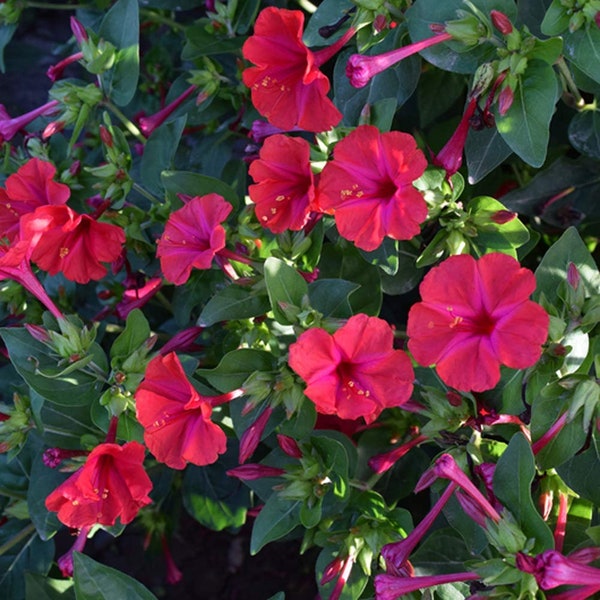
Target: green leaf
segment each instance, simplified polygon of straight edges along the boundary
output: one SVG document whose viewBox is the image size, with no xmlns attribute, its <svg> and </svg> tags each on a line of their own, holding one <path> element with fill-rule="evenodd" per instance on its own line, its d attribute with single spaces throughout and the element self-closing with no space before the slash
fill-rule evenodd
<svg viewBox="0 0 600 600">
<path fill-rule="evenodd" d="M 60 580 L 49 578 L 37 573 L 25 572 L 25 600 L 75 600 L 75 595 L 72 580 Z"/>
<path fill-rule="evenodd" d="M 303 41 L 309 47 L 321 47 L 328 46 L 344 34 L 344 28 L 342 28 L 329 38 L 323 38 L 319 33 L 319 29 L 323 27 L 334 25 L 346 14 L 354 7 L 354 3 L 349 0 L 323 0 L 318 6 L 316 11 L 311 15 L 306 24 L 303 34 Z"/>
<path fill-rule="evenodd" d="M 161 194 L 163 190 L 163 184 L 161 178 L 161 173 L 173 166 L 173 161 L 183 130 L 185 126 L 187 117 L 184 115 L 176 119 L 166 122 L 155 130 L 149 137 L 144 149 L 140 167 L 140 173 L 142 184 L 146 186 L 150 191 L 156 194 Z"/>
<path fill-rule="evenodd" d="M 471 549 L 467 547 L 463 539 L 453 529 L 446 528 L 435 531 L 424 540 L 415 553 L 410 558 L 416 569 L 431 573 L 440 574 L 457 572 L 464 570 L 466 561 L 473 560 Z"/>
<path fill-rule="evenodd" d="M 264 276 L 268 294 L 272 310 L 277 321 L 284 325 L 291 325 L 296 321 L 288 315 L 285 309 L 287 306 L 301 308 L 305 297 L 308 293 L 308 284 L 300 274 L 292 267 L 286 264 L 284 261 L 274 257 L 269 257 L 264 264 Z"/>
<path fill-rule="evenodd" d="M 256 518 L 252 531 L 250 546 L 250 551 L 251 555 L 255 555 L 268 543 L 280 539 L 292 531 L 296 526 L 300 525 L 299 513 L 301 505 L 301 501 L 290 501 L 281 499 L 277 493 L 273 493 L 268 499 Z"/>
<path fill-rule="evenodd" d="M 598 483 L 600 476 L 600 450 L 596 432 L 591 439 L 590 446 L 587 450 L 573 457 L 568 461 L 559 466 L 556 470 L 565 483 L 575 492 L 584 498 L 592 502 L 596 505 L 600 505 L 600 487 Z"/>
<path fill-rule="evenodd" d="M 483 43 L 468 49 L 462 43 L 454 42 L 440 44 L 427 49 L 420 53 L 426 60 L 444 71 L 450 71 L 458 73 L 473 73 L 480 64 L 496 59 L 496 49 L 492 44 Z M 457 18 L 457 11 L 468 9 L 463 0 L 420 0 L 412 4 L 406 15 L 411 40 L 415 42 L 432 37 L 431 25 L 438 25 Z M 497 10 L 508 16 L 510 20 L 514 22 L 516 18 L 516 3 L 512 0 L 477 0 L 476 5 L 479 10 L 488 16 L 491 10 Z"/>
<path fill-rule="evenodd" d="M 505 206 L 493 198 L 485 196 L 480 196 L 470 201 L 468 208 L 470 215 L 470 222 L 477 227 L 477 236 L 469 240 L 482 254 L 494 251 L 505 253 L 517 258 L 516 249 L 525 244 L 529 239 L 529 233 L 527 229 L 519 219 L 515 218 L 503 224 L 497 224 L 492 220 L 492 216 L 499 211 L 506 210 Z"/>
<path fill-rule="evenodd" d="M 11 24 L 9 25 L 0 25 L 0 70 L 3 74 L 6 71 L 4 57 L 4 50 L 5 48 L 11 40 L 17 28 L 17 24 Z"/>
<path fill-rule="evenodd" d="M 274 356 L 268 352 L 252 349 L 238 349 L 227 353 L 216 367 L 212 369 L 198 369 L 197 374 L 201 377 L 205 378 L 214 388 L 223 393 L 239 388 L 250 375 L 256 371 L 264 371 L 266 372 L 274 370 Z"/>
<path fill-rule="evenodd" d="M 595 159 L 600 159 L 600 111 L 594 110 L 588 110 L 576 114 L 570 122 L 568 130 L 569 140 L 573 147 L 581 153 Z"/>
<path fill-rule="evenodd" d="M 494 492 L 499 501 L 510 511 L 525 534 L 535 540 L 534 551 L 539 552 L 552 548 L 554 544 L 552 533 L 548 526 L 544 521 L 534 505 L 531 494 L 531 485 L 536 473 L 534 457 L 529 443 L 521 433 L 516 433 L 512 438 L 507 448 L 498 461 L 494 473 L 493 482 Z"/>
<path fill-rule="evenodd" d="M 319 279 L 309 284 L 308 289 L 309 299 L 312 307 L 322 313 L 324 317 L 349 318 L 352 314 L 350 304 L 348 299 L 351 293 L 358 289 L 360 285 L 356 283 L 337 279 Z"/>
<path fill-rule="evenodd" d="M 139 582 L 115 569 L 102 565 L 84 554 L 75 551 L 73 555 L 75 592 L 77 600 L 114 600 L 118 598 L 127 598 L 127 600 L 156 600 L 155 596 L 144 586 Z"/>
<path fill-rule="evenodd" d="M 539 61 L 531 61 L 525 73 L 519 80 L 519 84 L 514 94 L 514 99 L 511 106 L 504 116 L 496 115 L 496 126 L 503 139 L 512 150 L 526 162 L 535 167 L 539 167 L 545 162 L 549 137 L 549 127 L 560 92 L 557 78 L 552 67 L 546 63 Z"/>
<path fill-rule="evenodd" d="M 573 63 L 585 74 L 596 82 L 600 82 L 600 28 L 591 23 L 572 33 L 568 32 L 563 33 L 564 45 L 564 54 Z"/>
<path fill-rule="evenodd" d="M 547 10 L 550 6 L 553 0 L 520 0 L 518 3 L 518 23 L 521 23 L 527 26 L 533 35 L 539 38 L 544 37 L 541 29 L 541 25 Z"/>
<path fill-rule="evenodd" d="M 118 51 L 114 67 L 101 75 L 103 89 L 116 105 L 125 106 L 130 102 L 135 94 L 139 77 L 139 13 L 137 0 L 118 0 L 106 14 L 103 19 L 99 31 L 99 36 L 113 44 Z"/>
<path fill-rule="evenodd" d="M 547 36 L 552 36 L 559 35 L 563 32 L 568 29 L 569 25 L 570 17 L 567 13 L 566 7 L 562 5 L 561 0 L 553 0 L 545 14 L 541 26 L 541 31 Z"/>
<path fill-rule="evenodd" d="M 365 260 L 371 264 L 379 267 L 386 274 L 392 276 L 396 274 L 399 268 L 398 251 L 398 241 L 386 237 L 381 245 L 376 250 L 369 252 L 361 250 L 360 251 Z"/>
<path fill-rule="evenodd" d="M 547 251 L 535 272 L 537 283 L 537 288 L 533 298 L 538 299 L 542 293 L 551 304 L 557 304 L 562 302 L 558 295 L 559 288 L 567 279 L 567 274 L 570 262 L 574 263 L 577 267 L 581 278 L 581 282 L 585 287 L 588 295 L 597 294 L 600 287 L 600 274 L 590 253 L 575 228 L 569 228 L 553 246 Z"/>
<path fill-rule="evenodd" d="M 197 321 L 197 325 L 203 327 L 208 327 L 218 322 L 239 319 L 245 319 L 257 316 L 263 315 L 269 311 L 270 307 L 268 299 L 263 293 L 252 290 L 245 287 L 231 284 L 226 287 L 215 294 L 207 303 L 204 307 Z"/>
<path fill-rule="evenodd" d="M 57 367 L 57 358 L 51 355 L 49 349 L 43 344 L 35 340 L 25 329 L 9 328 L 1 328 L 0 334 L 7 347 L 11 361 L 17 371 L 30 386 L 43 397 L 48 400 L 64 406 L 77 406 L 88 405 L 99 397 L 103 384 L 95 377 L 81 371 L 75 371 L 63 377 L 55 375 L 65 369 Z M 100 347 L 93 343 L 91 347 L 92 357 L 102 370 L 107 370 L 106 357 Z M 40 371 L 48 374 L 55 373 L 53 377 L 41 375 Z"/>
<path fill-rule="evenodd" d="M 25 584 L 24 575 L 26 571 L 46 576 L 50 568 L 54 554 L 54 541 L 43 542 L 37 534 L 32 524 L 21 520 L 11 519 L 0 527 L 0 547 L 8 543 L 10 546 L 0 556 L 0 589 L 2 593 L 2 597 L 8 600 L 18 600 L 23 598 L 25 594 Z M 14 545 L 10 545 L 14 540 Z"/>
<path fill-rule="evenodd" d="M 417 267 L 416 261 L 418 257 L 418 251 L 410 242 L 402 241 L 398 243 L 398 251 L 399 267 L 397 273 L 392 276 L 382 272 L 381 279 L 382 290 L 385 294 L 392 295 L 401 295 L 413 290 L 419 283 L 426 272 L 422 269 Z"/>
<path fill-rule="evenodd" d="M 214 32 L 209 31 L 210 19 L 200 19 L 193 25 L 186 26 L 186 32 L 187 42 L 182 51 L 182 60 L 192 60 L 216 54 L 226 54 L 239 52 L 245 40 L 244 36 L 226 37 L 220 37 Z"/>
<path fill-rule="evenodd" d="M 127 316 L 125 328 L 116 339 L 110 349 L 110 359 L 120 358 L 124 359 L 130 356 L 134 352 L 150 337 L 151 333 L 150 327 L 147 320 L 141 310 L 135 308 Z"/>
<path fill-rule="evenodd" d="M 235 191 L 230 186 L 216 178 L 191 172 L 183 171 L 163 171 L 161 174 L 162 182 L 166 190 L 173 198 L 179 193 L 191 196 L 202 196 L 211 193 L 216 193 L 220 195 L 235 207 L 239 206 L 239 200 Z"/>
<path fill-rule="evenodd" d="M 478 182 L 491 172 L 512 154 L 512 150 L 506 143 L 496 128 L 486 128 L 479 131 L 470 129 L 465 147 L 465 153 L 467 162 L 468 174 L 468 181 L 472 185 Z"/>
<path fill-rule="evenodd" d="M 420 123 L 423 128 L 436 123 L 452 106 L 461 97 L 465 90 L 465 80 L 464 76 L 445 71 L 431 69 L 423 72 L 420 77 L 417 92 L 419 111 L 419 117 Z M 443 94 L 439 93 L 440 90 L 444 90 Z"/>
<path fill-rule="evenodd" d="M 183 502 L 188 513 L 201 524 L 214 531 L 219 531 L 231 527 L 240 527 L 245 523 L 247 508 L 250 503 L 249 489 L 237 479 L 226 475 L 226 470 L 234 467 L 238 464 L 233 452 L 220 456 L 217 463 L 204 467 L 198 467 L 191 465 L 185 471 L 182 490 Z"/>
</svg>

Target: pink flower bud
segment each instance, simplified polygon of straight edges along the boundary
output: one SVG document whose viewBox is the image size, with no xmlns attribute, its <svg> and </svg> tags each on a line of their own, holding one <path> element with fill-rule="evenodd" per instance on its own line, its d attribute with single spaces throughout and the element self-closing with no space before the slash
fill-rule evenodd
<svg viewBox="0 0 600 600">
<path fill-rule="evenodd" d="M 513 220 L 517 217 L 517 213 L 512 211 L 504 210 L 498 210 L 490 217 L 493 222 L 499 225 L 505 224 Z"/>
<path fill-rule="evenodd" d="M 99 125 L 99 132 L 101 140 L 105 146 L 109 148 L 113 148 L 113 138 L 111 134 L 107 128 L 103 125 Z"/>
<path fill-rule="evenodd" d="M 70 23 L 71 29 L 78 43 L 80 46 L 83 42 L 88 40 L 88 35 L 86 30 L 84 26 L 74 16 L 70 16 Z"/>
<path fill-rule="evenodd" d="M 494 26 L 499 31 L 504 35 L 509 35 L 513 30 L 513 26 L 509 18 L 503 13 L 497 10 L 491 10 L 490 13 L 491 19 Z"/>
<path fill-rule="evenodd" d="M 510 85 L 503 88 L 498 96 L 498 110 L 500 115 L 503 116 L 508 112 L 513 103 L 514 97 L 514 93 Z"/>
<path fill-rule="evenodd" d="M 149 137 L 153 132 L 156 129 L 165 122 L 168 117 L 186 100 L 196 91 L 197 87 L 196 85 L 191 85 L 181 94 L 174 100 L 162 109 L 153 115 L 148 117 L 143 117 L 139 119 L 139 125 L 141 130 L 145 137 Z"/>
<path fill-rule="evenodd" d="M 267 407 L 248 429 L 243 434 L 240 440 L 239 453 L 239 460 L 240 464 L 245 462 L 254 452 L 256 450 L 268 421 L 273 411 L 272 407 Z"/>
<path fill-rule="evenodd" d="M 46 140 L 53 135 L 65 129 L 66 123 L 63 121 L 51 121 L 45 128 L 42 133 L 42 139 Z"/>
<path fill-rule="evenodd" d="M 567 277 L 567 281 L 570 286 L 576 291 L 578 287 L 580 282 L 580 275 L 576 265 L 571 261 L 568 266 Z"/>
<path fill-rule="evenodd" d="M 281 449 L 290 457 L 299 459 L 302 458 L 303 454 L 301 450 L 296 441 L 292 437 L 285 435 L 281 434 L 277 434 L 278 443 Z"/>
<path fill-rule="evenodd" d="M 249 463 L 226 471 L 227 476 L 236 477 L 239 479 L 246 481 L 259 479 L 267 477 L 278 477 L 286 473 L 284 469 L 253 463 Z"/>
<path fill-rule="evenodd" d="M 29 334 L 35 339 L 40 342 L 45 343 L 49 342 L 51 339 L 46 329 L 38 325 L 31 324 L 25 323 L 25 327 Z"/>
</svg>

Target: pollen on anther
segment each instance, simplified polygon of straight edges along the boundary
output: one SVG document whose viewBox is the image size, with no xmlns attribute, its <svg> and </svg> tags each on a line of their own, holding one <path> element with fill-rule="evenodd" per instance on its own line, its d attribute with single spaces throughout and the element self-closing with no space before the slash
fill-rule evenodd
<svg viewBox="0 0 600 600">
<path fill-rule="evenodd" d="M 60 258 L 64 258 L 68 255 L 69 251 L 69 248 L 63 247 L 62 246 L 59 250 L 59 256 Z"/>
</svg>

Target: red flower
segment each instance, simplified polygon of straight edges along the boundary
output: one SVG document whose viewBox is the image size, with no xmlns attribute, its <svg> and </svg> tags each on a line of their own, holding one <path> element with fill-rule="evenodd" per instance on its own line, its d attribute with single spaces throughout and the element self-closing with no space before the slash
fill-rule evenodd
<svg viewBox="0 0 600 600">
<path fill-rule="evenodd" d="M 399 406 L 408 400 L 412 392 L 414 375 L 410 361 L 403 350 L 393 350 L 393 331 L 384 320 L 359 314 L 350 318 L 347 323 L 332 335 L 319 328 L 308 329 L 290 347 L 289 363 L 292 369 L 307 382 L 305 394 L 315 403 L 318 413 L 335 414 L 343 419 L 356 419 L 363 416 L 367 423 L 373 422 L 385 408 Z"/>
<path fill-rule="evenodd" d="M 363 124 L 335 145 L 334 160 L 324 167 L 317 189 L 317 204 L 324 212 L 333 213 L 341 236 L 354 242 L 359 248 L 369 251 L 376 249 L 386 236 L 400 240 L 410 239 L 420 232 L 420 225 L 427 216 L 427 206 L 420 192 L 412 185 L 414 180 L 422 175 L 427 165 L 425 157 L 417 147 L 414 138 L 408 134 L 399 132 L 380 133 L 376 127 Z"/>
<path fill-rule="evenodd" d="M 164 356 L 159 355 L 148 364 L 144 380 L 135 392 L 137 418 L 145 429 L 144 440 L 148 448 L 158 460 L 175 469 L 184 469 L 188 462 L 202 466 L 214 463 L 226 449 L 226 436 L 219 426 L 211 421 L 212 410 L 214 406 L 232 399 L 242 394 L 241 390 L 213 397 L 202 396 L 194 388 L 188 380 L 176 354 L 172 352 Z"/>
<path fill-rule="evenodd" d="M 67 526 L 78 529 L 96 524 L 113 526 L 119 517 L 122 524 L 132 522 L 140 508 L 152 502 L 148 495 L 153 486 L 143 467 L 145 449 L 140 443 L 133 441 L 120 446 L 114 443 L 101 443 L 91 452 L 84 465 L 57 488 L 46 499 L 46 509 L 57 512 L 59 520 Z"/>
<path fill-rule="evenodd" d="M 272 124 L 284 130 L 290 130 L 295 126 L 308 131 L 319 132 L 328 130 L 338 124 L 342 115 L 327 96 L 330 86 L 329 80 L 318 68 L 348 40 L 346 35 L 331 46 L 315 53 L 308 49 L 302 40 L 304 17 L 303 12 L 268 7 L 259 14 L 254 27 L 254 35 L 250 36 L 242 48 L 244 58 L 256 65 L 245 70 L 242 75 L 244 84 L 250 88 L 253 106 Z"/>
<path fill-rule="evenodd" d="M 501 364 L 513 368 L 525 368 L 534 365 L 541 355 L 541 346 L 545 341 L 548 333 L 549 317 L 542 307 L 528 299 L 537 284 L 532 272 L 520 266 L 514 258 L 500 253 L 491 253 L 477 260 L 469 255 L 452 256 L 427 274 L 420 287 L 422 302 L 413 305 L 409 313 L 407 331 L 409 338 L 408 347 L 417 361 L 423 365 L 435 365 L 440 378 L 448 385 L 460 390 L 484 391 L 493 388 L 499 381 Z"/>
<path fill-rule="evenodd" d="M 233 207 L 218 194 L 212 193 L 201 197 L 194 197 L 184 206 L 170 215 L 165 227 L 165 231 L 158 244 L 157 256 L 160 260 L 163 273 L 166 279 L 178 286 L 188 281 L 192 267 L 199 269 L 209 269 L 216 253 L 225 247 L 225 230 L 220 224 L 227 218 Z"/>
<path fill-rule="evenodd" d="M 98 222 L 89 215 L 77 213 L 65 205 L 57 206 L 48 205 L 37 208 L 33 213 L 25 215 L 21 220 L 21 239 L 29 242 L 32 262 L 52 275 L 62 272 L 67 279 L 84 284 L 92 280 L 100 280 L 108 271 L 102 262 L 112 262 L 120 256 L 122 247 L 126 240 L 124 231 L 120 227 L 110 224 Z"/>
<path fill-rule="evenodd" d="M 16 173 L 9 176 L 5 183 L 5 189 L 0 188 L 0 235 L 7 238 L 11 242 L 16 238 L 19 232 L 19 221 L 21 216 L 32 212 L 38 207 L 46 205 L 64 205 L 70 197 L 70 190 L 68 186 L 54 181 L 56 169 L 52 163 L 35 158 L 34 157 L 18 169 Z"/>
<path fill-rule="evenodd" d="M 256 184 L 249 186 L 249 196 L 255 204 L 256 215 L 261 224 L 274 233 L 280 233 L 288 229 L 299 230 L 307 223 L 311 209 L 311 204 L 314 199 L 314 180 L 310 165 L 309 156 L 310 150 L 308 142 L 301 138 L 292 138 L 281 135 L 273 135 L 265 140 L 259 154 L 260 158 L 252 162 L 249 172 Z"/>
</svg>

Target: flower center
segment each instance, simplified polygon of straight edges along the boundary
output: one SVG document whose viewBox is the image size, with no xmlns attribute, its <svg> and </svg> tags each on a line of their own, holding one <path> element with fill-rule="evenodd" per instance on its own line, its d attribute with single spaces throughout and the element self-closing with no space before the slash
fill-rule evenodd
<svg viewBox="0 0 600 600">
<path fill-rule="evenodd" d="M 365 398 L 369 398 L 371 394 L 369 390 L 365 387 L 363 383 L 359 381 L 355 374 L 352 363 L 341 363 L 338 369 L 338 375 L 340 379 L 342 390 L 348 400 L 355 400 Z"/>
<path fill-rule="evenodd" d="M 453 306 L 447 306 L 446 309 L 454 319 L 449 323 L 449 327 L 458 331 L 469 332 L 481 336 L 488 336 L 493 332 L 496 325 L 496 319 L 484 310 L 474 316 L 464 317 L 455 314 Z"/>
</svg>

